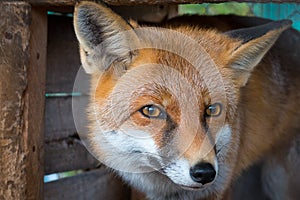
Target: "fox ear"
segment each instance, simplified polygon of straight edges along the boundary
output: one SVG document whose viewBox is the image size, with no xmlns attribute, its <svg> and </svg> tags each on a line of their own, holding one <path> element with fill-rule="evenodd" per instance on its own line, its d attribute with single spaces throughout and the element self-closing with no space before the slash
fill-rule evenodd
<svg viewBox="0 0 300 200">
<path fill-rule="evenodd" d="M 108 69 L 111 64 L 116 61 L 121 62 L 125 65 L 131 62 L 133 50 L 135 46 L 137 39 L 132 27 L 123 19 L 106 6 L 90 2 L 83 2 L 76 5 L 74 13 L 74 25 L 76 36 L 80 45 L 80 55 L 82 64 L 87 73 L 101 72 Z"/>
<path fill-rule="evenodd" d="M 261 61 L 264 56 L 273 45 L 276 41 L 282 32 L 291 26 L 291 20 L 281 20 L 272 22 L 262 25 L 254 27 L 241 29 L 230 31 L 225 33 L 230 37 L 240 40 L 240 45 L 234 50 L 233 50 L 231 58 L 229 60 L 229 66 L 235 70 L 235 78 L 240 86 L 244 86 L 247 82 L 253 70 L 257 64 Z"/>
</svg>

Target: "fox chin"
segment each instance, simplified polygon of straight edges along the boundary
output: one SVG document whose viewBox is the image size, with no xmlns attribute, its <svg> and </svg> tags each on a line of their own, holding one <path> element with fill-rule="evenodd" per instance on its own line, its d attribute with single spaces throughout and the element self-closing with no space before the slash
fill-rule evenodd
<svg viewBox="0 0 300 200">
<path fill-rule="evenodd" d="M 284 33 L 289 31 L 298 36 L 296 32 L 290 29 L 291 21 L 287 20 L 275 21 L 262 21 L 257 25 L 249 24 L 249 18 L 219 17 L 182 17 L 194 20 L 183 23 L 181 17 L 173 19 L 169 22 L 156 27 L 150 27 L 128 22 L 104 5 L 88 2 L 81 2 L 75 7 L 74 18 L 75 33 L 79 42 L 82 67 L 91 75 L 90 102 L 88 110 L 89 122 L 89 133 L 85 142 L 89 144 L 89 150 L 98 159 L 116 172 L 131 185 L 145 194 L 148 199 L 219 199 L 230 198 L 232 185 L 242 172 L 257 162 L 276 155 L 284 149 L 287 153 L 293 139 L 298 136 L 300 113 L 299 109 L 300 87 L 300 65 L 296 58 L 291 56 L 279 56 L 285 38 Z M 290 41 L 291 48 L 297 46 L 294 41 Z M 211 24 L 204 26 L 203 19 Z M 287 172 L 287 179 L 291 177 Z M 233 24 L 235 20 L 239 25 Z"/>
</svg>

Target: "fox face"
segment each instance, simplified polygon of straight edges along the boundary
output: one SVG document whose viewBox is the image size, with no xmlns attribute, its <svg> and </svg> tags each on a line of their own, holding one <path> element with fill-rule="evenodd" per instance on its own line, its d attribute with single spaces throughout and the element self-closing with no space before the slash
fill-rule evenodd
<svg viewBox="0 0 300 200">
<path fill-rule="evenodd" d="M 190 199 L 211 197 L 220 198 L 231 182 L 237 171 L 240 142 L 240 116 L 243 114 L 239 107 L 241 88 L 245 87 L 252 72 L 282 32 L 290 26 L 290 21 L 279 21 L 255 28 L 237 30 L 224 33 L 187 26 L 145 27 L 128 23 L 105 6 L 93 3 L 81 3 L 75 8 L 74 19 L 75 31 L 80 44 L 80 52 L 82 64 L 87 73 L 92 74 L 91 87 L 91 96 L 89 109 L 90 131 L 87 141 L 90 150 L 99 160 L 116 171 L 131 184 L 147 194 L 149 199 Z"/>
</svg>

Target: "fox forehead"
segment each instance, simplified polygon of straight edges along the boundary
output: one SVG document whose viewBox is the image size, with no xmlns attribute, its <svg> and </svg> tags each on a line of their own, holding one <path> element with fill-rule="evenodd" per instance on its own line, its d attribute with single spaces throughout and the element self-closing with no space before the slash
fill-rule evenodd
<svg viewBox="0 0 300 200">
<path fill-rule="evenodd" d="M 181 98 L 189 93 L 191 98 L 191 93 L 194 92 L 196 99 L 200 98 L 208 102 L 207 95 L 208 97 L 208 92 L 201 80 L 202 75 L 195 69 L 189 66 L 190 64 L 185 61 L 178 59 L 174 56 L 172 57 L 166 53 L 160 53 L 165 56 L 162 58 L 156 57 L 151 59 L 153 52 L 146 50 L 151 55 L 144 53 L 144 49 L 134 62 L 128 68 L 121 77 L 118 77 L 110 70 L 100 75 L 94 75 L 93 78 L 92 85 L 94 85 L 95 95 L 93 100 L 99 103 L 109 99 L 117 87 L 119 91 L 118 95 L 124 95 L 127 93 L 131 93 L 130 97 L 139 97 L 138 100 L 132 101 L 137 105 L 156 103 L 160 104 L 165 107 L 169 105 L 175 105 L 176 99 Z M 133 98 L 128 98 L 127 100 L 133 100 Z M 171 62 L 167 60 L 172 60 Z"/>
<path fill-rule="evenodd" d="M 103 108 L 107 106 L 107 110 L 114 110 L 115 115 L 107 115 L 110 117 L 117 116 L 119 120 L 122 119 L 116 126 L 110 127 L 117 130 L 119 125 L 126 129 L 133 129 L 146 131 L 153 139 L 158 148 L 162 148 L 172 137 L 167 136 L 173 131 L 174 136 L 174 127 L 180 126 L 180 130 L 190 134 L 198 130 L 204 132 L 200 126 L 205 107 L 211 102 L 210 95 L 202 79 L 203 73 L 200 72 L 185 60 L 173 54 L 168 52 L 147 49 L 141 50 L 139 54 L 123 75 L 117 79 L 112 71 L 108 71 L 96 84 L 95 100 L 103 99 L 99 106 Z M 152 120 L 142 117 L 140 113 L 136 111 L 142 107 L 151 104 L 161 105 L 171 118 L 168 121 Z M 194 150 L 200 145 L 202 138 L 197 138 Z M 105 121 L 117 121 L 110 118 Z M 191 123 L 190 119 L 191 119 L 197 123 Z M 186 137 L 181 139 L 185 141 Z M 122 113 L 129 113 L 124 115 Z M 180 148 L 184 149 L 185 146 Z"/>
<path fill-rule="evenodd" d="M 229 37 L 215 30 L 206 30 L 194 27 L 181 26 L 176 28 L 168 27 L 171 32 L 165 31 L 165 32 L 153 27 L 150 28 L 156 30 L 149 33 L 145 32 L 140 33 L 139 37 L 149 43 L 153 42 L 148 40 L 148 38 L 154 38 L 154 43 L 155 44 L 147 44 L 153 47 L 153 49 L 150 48 L 138 49 L 138 53 L 127 67 L 130 68 L 137 67 L 144 64 L 151 63 L 159 63 L 173 67 L 180 71 L 189 73 L 187 69 L 187 62 L 183 62 L 182 55 L 188 55 L 188 62 L 196 60 L 200 58 L 205 57 L 204 53 L 208 55 L 213 60 L 217 67 L 221 68 L 225 66 L 231 56 L 233 50 L 237 48 L 241 43 L 241 41 Z M 161 51 L 157 50 L 161 47 L 163 48 L 171 45 L 174 52 Z M 200 46 L 203 48 L 203 52 L 199 52 L 193 47 Z M 156 43 L 161 43 L 158 48 Z M 173 39 L 177 36 L 176 31 L 179 38 Z M 103 72 L 107 75 L 112 74 Z M 178 51 L 179 55 L 175 55 Z M 192 44 L 190 40 L 193 40 Z M 108 67 L 109 70 L 111 67 Z M 111 70 L 107 71 L 111 72 Z"/>
<path fill-rule="evenodd" d="M 188 61 L 175 53 L 154 49 L 139 49 L 139 52 L 127 68 L 130 70 L 144 65 L 155 64 L 160 64 L 174 69 L 188 79 L 192 81 L 194 86 L 198 87 L 199 91 L 205 91 L 204 81 L 201 77 L 211 75 L 204 71 L 199 71 L 198 66 L 192 66 L 190 60 L 193 60 L 193 56 L 196 57 L 201 58 L 201 52 L 196 52 L 191 48 L 183 41 L 178 41 L 178 43 L 173 45 L 180 51 L 185 51 L 190 57 Z M 240 42 L 233 42 L 233 40 L 213 30 L 195 30 L 188 27 L 181 27 L 174 30 L 190 35 L 204 50 L 214 62 L 219 69 L 216 70 L 221 71 L 227 61 L 226 59 L 227 55 L 231 53 L 228 49 L 232 49 L 232 46 L 237 46 Z M 99 79 L 99 74 L 93 74 L 93 79 L 92 84 L 96 92 L 95 99 L 105 99 L 109 94 L 117 83 L 119 78 L 114 73 L 114 68 L 110 67 L 107 71 L 101 73 L 101 79 Z M 140 77 L 145 78 L 152 78 L 146 76 L 150 72 L 145 68 L 144 73 L 139 74 Z M 154 76 L 160 76 L 165 72 L 162 70 L 158 71 Z M 168 37 L 161 38 L 161 43 L 168 42 Z"/>
</svg>

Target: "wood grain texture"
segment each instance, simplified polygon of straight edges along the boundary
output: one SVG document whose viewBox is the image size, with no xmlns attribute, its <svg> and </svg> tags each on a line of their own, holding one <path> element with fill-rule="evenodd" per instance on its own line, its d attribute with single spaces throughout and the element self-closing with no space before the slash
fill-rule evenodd
<svg viewBox="0 0 300 200">
<path fill-rule="evenodd" d="M 38 10 L 23 2 L 0 2 L 0 19 L 5 19 L 0 21 L 0 117 L 0 200 L 31 199 L 42 199 L 43 181 L 43 145 L 44 103 L 45 70 L 46 62 L 47 20 L 46 11 Z"/>
<path fill-rule="evenodd" d="M 43 6 L 48 5 L 55 6 L 59 7 L 59 6 L 63 7 L 61 6 L 71 6 L 75 5 L 78 0 L 23 0 L 24 1 L 34 5 Z M 21 1 L 23 1 L 21 0 L 19 0 Z"/>
<path fill-rule="evenodd" d="M 30 64 L 28 70 L 28 84 L 25 96 L 25 118 L 27 125 L 27 130 L 24 134 L 25 139 L 28 143 L 27 150 L 28 154 L 27 161 L 27 167 L 25 170 L 27 174 L 27 191 L 28 199 L 43 199 L 43 186 L 44 164 L 44 142 L 44 118 L 45 98 L 46 66 L 47 38 L 47 11 L 40 8 L 32 7 L 31 11 L 30 42 Z"/>
<path fill-rule="evenodd" d="M 64 200 L 68 199 L 77 200 L 97 200 L 101 199 L 114 200 L 130 200 L 130 191 L 128 187 L 124 185 L 122 181 L 104 169 L 97 169 L 77 175 L 72 177 L 61 179 L 57 181 L 46 183 L 44 191 L 45 195 L 44 200 Z"/>
</svg>

